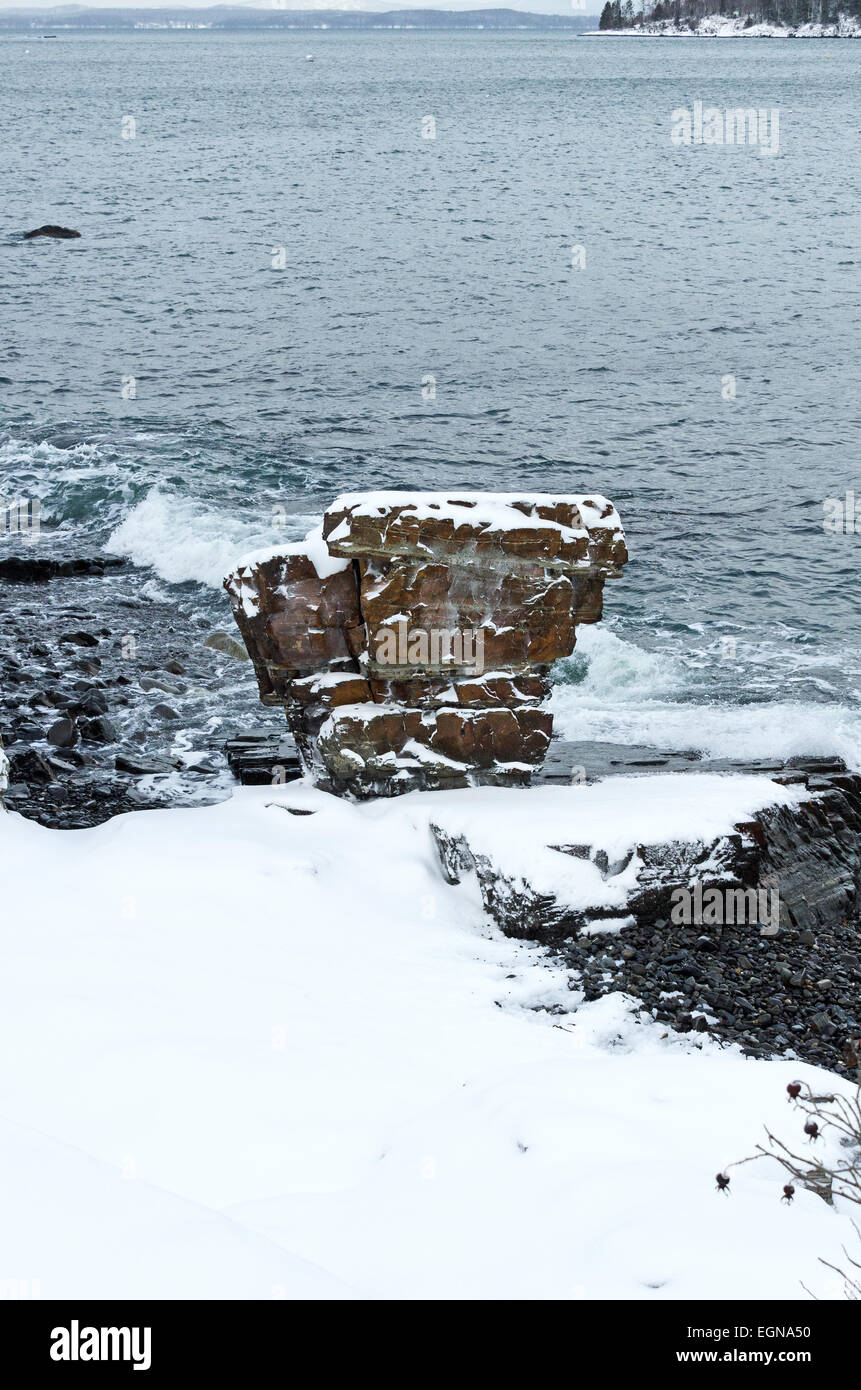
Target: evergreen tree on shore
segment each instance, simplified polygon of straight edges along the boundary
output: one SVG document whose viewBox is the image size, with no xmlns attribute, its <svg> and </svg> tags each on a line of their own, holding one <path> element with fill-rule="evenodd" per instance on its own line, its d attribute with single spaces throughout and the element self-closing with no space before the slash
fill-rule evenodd
<svg viewBox="0 0 861 1390">
<path fill-rule="evenodd" d="M 735 4 L 729 0 L 658 0 L 654 5 L 644 0 L 643 12 L 635 16 L 634 22 L 672 19 L 676 24 L 694 27 L 699 20 L 715 14 L 741 17 L 750 25 L 762 23 L 779 24 L 793 27 L 808 23 L 825 24 L 836 24 L 841 16 L 861 18 L 861 0 L 745 0 Z M 601 27 L 614 28 L 625 27 L 625 21 L 615 16 L 619 5 L 605 4 L 604 15 L 609 10 L 613 16 L 612 23 L 604 24 L 602 15 Z"/>
</svg>

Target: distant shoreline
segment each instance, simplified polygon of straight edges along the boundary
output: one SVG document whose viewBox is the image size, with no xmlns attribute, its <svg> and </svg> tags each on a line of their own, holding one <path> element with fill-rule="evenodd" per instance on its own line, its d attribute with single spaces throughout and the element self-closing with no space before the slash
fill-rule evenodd
<svg viewBox="0 0 861 1390">
<path fill-rule="evenodd" d="M 806 34 L 792 30 L 769 34 L 736 32 L 723 34 L 702 33 L 689 31 L 649 32 L 620 29 L 621 30 L 585 31 L 578 34 L 579 38 L 592 37 L 619 37 L 648 39 L 671 38 L 706 39 L 781 39 L 788 38 L 841 40 L 861 38 L 861 31 L 844 33 L 828 33 Z"/>
<path fill-rule="evenodd" d="M 191 7 L 163 5 L 120 8 L 53 7 L 25 9 L 0 8 L 0 32 L 34 38 L 49 30 L 53 36 L 74 32 L 206 31 L 217 32 L 264 32 L 299 31 L 364 33 L 376 31 L 397 32 L 477 31 L 576 35 L 591 23 L 597 23 L 597 16 L 537 14 L 505 8 L 460 11 L 422 10 L 314 10 L 258 9 L 241 5 Z"/>
<path fill-rule="evenodd" d="M 582 31 L 580 37 L 675 38 L 771 38 L 775 39 L 804 38 L 826 39 L 861 38 L 861 27 L 856 20 L 843 17 L 835 24 L 806 23 L 794 26 L 766 23 L 747 24 L 745 19 L 715 14 L 701 18 L 694 29 L 669 19 L 647 21 L 638 25 L 614 28 L 593 29 Z"/>
</svg>

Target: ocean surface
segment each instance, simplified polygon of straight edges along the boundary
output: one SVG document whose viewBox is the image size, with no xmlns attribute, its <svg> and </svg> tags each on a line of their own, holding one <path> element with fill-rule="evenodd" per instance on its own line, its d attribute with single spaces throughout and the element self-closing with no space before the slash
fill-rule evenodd
<svg viewBox="0 0 861 1390">
<path fill-rule="evenodd" d="M 646 40 L 498 34 L 211 34 L 199 32 L 0 39 L 0 164 L 4 194 L 0 240 L 0 497 L 41 499 L 40 555 L 122 554 L 133 562 L 110 581 L 113 608 L 84 614 L 116 634 L 117 592 L 144 632 L 170 635 L 178 659 L 214 627 L 233 628 L 220 577 L 244 551 L 304 533 L 339 491 L 386 487 L 605 492 L 621 510 L 632 557 L 622 579 L 608 586 L 604 619 L 557 670 L 557 730 L 564 735 L 694 748 L 725 757 L 835 751 L 861 766 L 861 536 L 825 532 L 823 502 L 861 488 L 861 166 L 857 112 L 861 43 L 835 40 Z M 779 110 L 779 149 L 672 144 L 672 111 L 695 104 Z M 176 694 L 186 729 L 226 732 L 264 717 L 249 667 L 236 664 L 222 678 Z M 22 241 L 22 233 L 45 222 L 78 228 L 80 241 Z M 30 596 L 35 624 L 51 624 L 58 584 Z M 93 582 L 84 591 L 91 611 L 108 591 Z M 0 535 L 0 557 L 25 543 Z"/>
</svg>

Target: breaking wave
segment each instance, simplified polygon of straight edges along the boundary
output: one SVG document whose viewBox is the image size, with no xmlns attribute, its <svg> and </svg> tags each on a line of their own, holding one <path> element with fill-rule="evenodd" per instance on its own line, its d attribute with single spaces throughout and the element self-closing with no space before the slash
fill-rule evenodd
<svg viewBox="0 0 861 1390">
<path fill-rule="evenodd" d="M 161 579 L 169 583 L 197 582 L 213 588 L 220 588 L 225 575 L 243 553 L 302 537 L 315 518 L 296 516 L 261 521 L 260 517 L 232 515 L 224 510 L 154 488 L 129 513 L 111 534 L 106 547 L 109 552 L 126 556 L 139 566 L 152 568 Z"/>
<path fill-rule="evenodd" d="M 711 695 L 712 672 L 688 666 L 683 659 L 665 651 L 648 651 L 602 627 L 579 628 L 576 655 L 558 664 L 552 702 L 556 734 L 568 740 L 595 740 L 679 750 L 694 749 L 714 758 L 782 758 L 797 755 L 840 755 L 851 767 L 861 769 L 861 710 L 845 703 L 794 701 L 743 703 L 723 692 Z M 739 683 L 744 694 L 744 676 Z"/>
</svg>

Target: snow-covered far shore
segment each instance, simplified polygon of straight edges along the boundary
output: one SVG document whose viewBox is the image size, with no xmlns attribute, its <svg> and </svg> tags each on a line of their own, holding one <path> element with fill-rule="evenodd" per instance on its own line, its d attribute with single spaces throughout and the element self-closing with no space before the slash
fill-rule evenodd
<svg viewBox="0 0 861 1390">
<path fill-rule="evenodd" d="M 841 15 L 835 24 L 806 23 L 797 27 L 766 23 L 749 24 L 745 17 L 731 17 L 716 14 L 699 19 L 693 27 L 669 19 L 644 22 L 633 27 L 587 31 L 588 36 L 666 37 L 773 38 L 861 38 L 861 25 L 855 16 Z"/>
<path fill-rule="evenodd" d="M 791 1207 L 780 1201 L 784 1175 L 771 1159 L 736 1170 L 729 1197 L 715 1191 L 715 1173 L 762 1142 L 764 1125 L 794 1146 L 805 1139 L 784 1087 L 797 1076 L 818 1091 L 852 1089 L 837 1077 L 793 1060 L 756 1061 L 701 1034 L 674 1035 L 620 993 L 586 1004 L 564 970 L 539 947 L 505 938 L 484 919 L 471 885 L 446 884 L 432 844 L 431 819 L 476 823 L 520 798 L 558 821 L 567 840 L 582 837 L 608 793 L 598 786 L 415 794 L 390 802 L 349 803 L 295 783 L 244 789 L 216 807 L 135 812 L 88 830 L 59 832 L 1 811 L 3 1004 L 0 1014 L 0 1173 L 3 1211 L 0 1280 L 45 1298 L 126 1297 L 784 1299 L 842 1297 L 842 1283 L 818 1258 L 842 1263 L 841 1242 L 854 1249 L 849 1216 L 800 1188 Z M 683 837 L 729 826 L 761 803 L 791 794 L 767 780 L 710 778 L 678 777 L 678 814 L 664 811 L 665 828 Z M 648 779 L 632 779 L 611 827 L 617 837 L 644 835 L 655 826 Z"/>
</svg>

